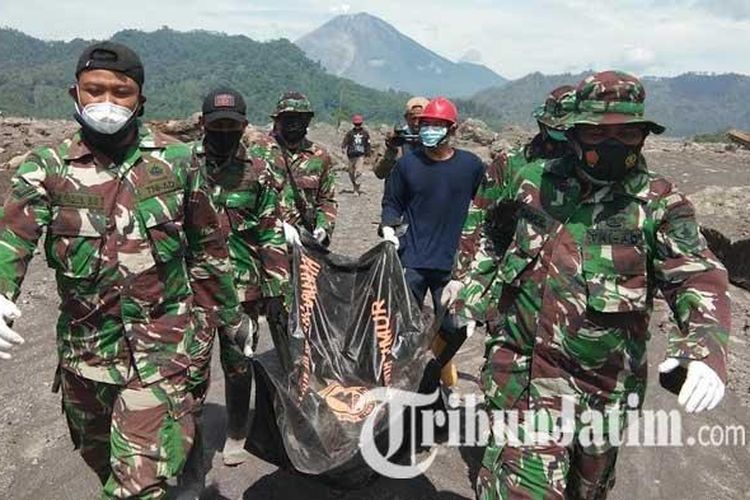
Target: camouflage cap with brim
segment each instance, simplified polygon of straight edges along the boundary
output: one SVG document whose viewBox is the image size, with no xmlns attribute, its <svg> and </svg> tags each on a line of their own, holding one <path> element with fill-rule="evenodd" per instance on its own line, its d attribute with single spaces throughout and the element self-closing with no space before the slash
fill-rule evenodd
<svg viewBox="0 0 750 500">
<path fill-rule="evenodd" d="M 575 110 L 576 88 L 571 85 L 564 85 L 554 89 L 547 97 L 544 103 L 535 110 L 532 115 L 539 122 L 551 128 L 558 129 L 562 129 L 566 128 L 564 120 L 569 113 Z"/>
<path fill-rule="evenodd" d="M 311 116 L 314 115 L 311 103 L 307 97 L 303 94 L 298 92 L 286 92 L 282 94 L 277 102 L 275 110 L 270 116 L 275 118 L 282 114 L 289 113 L 306 114 Z"/>
<path fill-rule="evenodd" d="M 665 127 L 645 116 L 645 88 L 638 78 L 625 72 L 615 71 L 605 71 L 591 75 L 579 83 L 576 92 L 575 109 L 561 120 L 561 125 L 568 128 L 578 125 L 605 125 L 644 124 L 648 126 L 651 132 L 658 134 L 664 133 Z"/>
</svg>

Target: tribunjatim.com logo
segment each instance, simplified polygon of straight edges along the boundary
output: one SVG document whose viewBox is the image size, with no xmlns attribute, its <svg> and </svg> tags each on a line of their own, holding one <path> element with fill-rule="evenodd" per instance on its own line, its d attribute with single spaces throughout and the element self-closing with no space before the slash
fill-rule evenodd
<svg viewBox="0 0 750 500">
<path fill-rule="evenodd" d="M 436 435 L 447 435 L 447 439 L 442 445 L 452 447 L 484 447 L 492 440 L 498 446 L 526 447 L 553 444 L 564 447 L 572 445 L 575 439 L 582 446 L 680 447 L 685 446 L 746 446 L 746 429 L 743 425 L 702 426 L 695 435 L 685 436 L 682 421 L 683 415 L 677 410 L 639 410 L 639 400 L 636 394 L 629 395 L 624 408 L 605 411 L 586 410 L 579 413 L 576 426 L 575 399 L 569 396 L 562 396 L 560 409 L 554 411 L 544 408 L 520 411 L 516 410 L 486 410 L 483 396 L 473 394 L 461 395 L 455 392 L 449 395 L 443 409 L 436 409 L 436 404 L 442 396 L 439 389 L 432 394 L 421 394 L 390 388 L 379 388 L 368 391 L 360 400 L 363 405 L 375 405 L 363 425 L 359 443 L 362 456 L 370 467 L 383 476 L 395 479 L 407 479 L 416 477 L 426 472 L 437 457 Z M 376 446 L 377 423 L 388 412 L 388 447 Z M 393 456 L 407 444 L 411 444 L 410 464 L 394 463 Z M 402 425 L 406 414 L 410 414 L 410 429 L 406 431 Z M 428 453 L 419 456 L 413 451 L 419 447 L 431 449 Z"/>
</svg>

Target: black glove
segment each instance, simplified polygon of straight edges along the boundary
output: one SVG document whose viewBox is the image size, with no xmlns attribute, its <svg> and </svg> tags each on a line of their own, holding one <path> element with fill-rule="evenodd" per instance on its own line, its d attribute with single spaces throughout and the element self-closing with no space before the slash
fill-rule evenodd
<svg viewBox="0 0 750 500">
<path fill-rule="evenodd" d="M 516 200 L 503 200 L 492 205 L 487 211 L 484 230 L 492 244 L 496 256 L 501 257 L 504 255 L 514 238 L 518 220 L 519 210 L 524 204 Z"/>
</svg>

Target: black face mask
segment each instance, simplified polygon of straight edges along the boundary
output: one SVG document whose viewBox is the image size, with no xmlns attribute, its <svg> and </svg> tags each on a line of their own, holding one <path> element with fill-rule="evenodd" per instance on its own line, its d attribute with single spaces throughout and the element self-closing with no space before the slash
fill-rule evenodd
<svg viewBox="0 0 750 500">
<path fill-rule="evenodd" d="M 305 138 L 311 118 L 304 115 L 296 116 L 282 117 L 280 121 L 279 132 L 282 138 L 286 144 L 294 145 L 300 143 Z"/>
<path fill-rule="evenodd" d="M 121 162 L 128 149 L 135 141 L 123 142 L 129 135 L 137 129 L 137 116 L 143 113 L 135 112 L 120 130 L 113 134 L 105 134 L 91 128 L 85 121 L 77 110 L 74 116 L 75 120 L 80 124 L 83 138 L 86 143 L 95 149 L 105 154 L 117 162 Z"/>
<path fill-rule="evenodd" d="M 582 163 L 581 168 L 585 175 L 594 182 L 602 184 L 607 184 L 623 180 L 630 171 L 637 166 L 643 144 L 633 146 L 627 145 L 615 139 L 608 139 L 597 145 L 581 144 L 582 156 Z"/>
<path fill-rule="evenodd" d="M 233 131 L 218 131 L 206 130 L 203 141 L 204 148 L 206 156 L 209 160 L 218 161 L 226 160 L 235 154 L 239 146 L 243 134 L 243 130 Z"/>
</svg>

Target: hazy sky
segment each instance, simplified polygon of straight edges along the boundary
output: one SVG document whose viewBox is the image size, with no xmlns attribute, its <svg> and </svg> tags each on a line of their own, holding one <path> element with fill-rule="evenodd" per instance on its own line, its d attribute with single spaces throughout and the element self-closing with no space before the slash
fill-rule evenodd
<svg viewBox="0 0 750 500">
<path fill-rule="evenodd" d="M 244 35 L 261 40 L 284 37 L 294 40 L 338 14 L 366 11 L 382 18 L 404 33 L 442 55 L 454 60 L 464 58 L 482 62 L 506 77 L 516 78 L 533 71 L 552 73 L 616 67 L 644 75 L 673 75 L 688 71 L 733 72 L 750 74 L 750 0 L 430 0 L 380 0 L 376 2 L 305 1 L 193 0 L 0 0 L 0 23 L 44 39 L 104 38 L 123 28 L 153 30 L 165 25 L 178 30 L 204 29 Z"/>
</svg>

